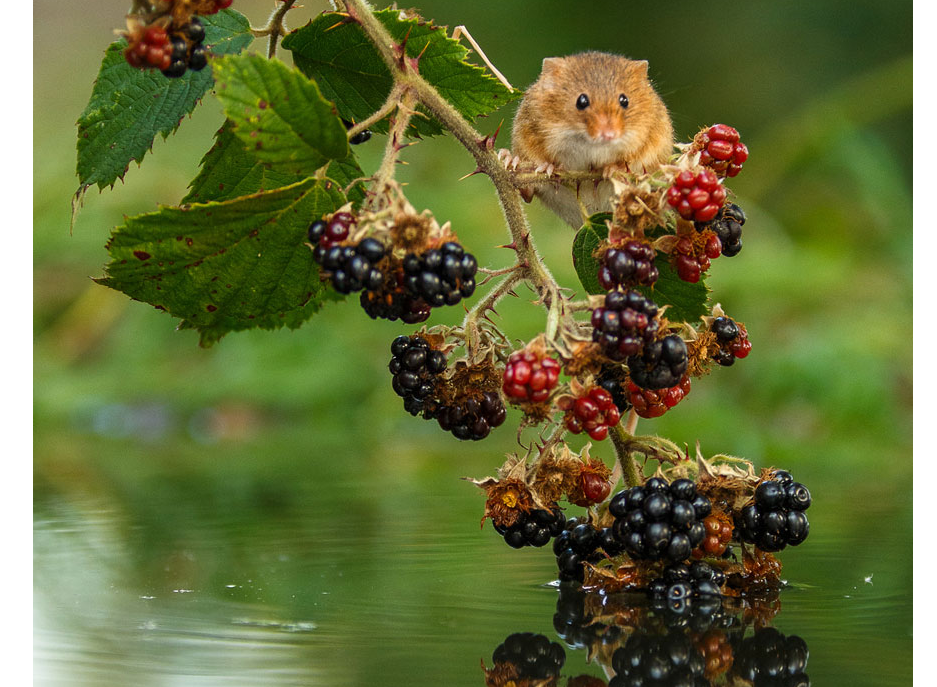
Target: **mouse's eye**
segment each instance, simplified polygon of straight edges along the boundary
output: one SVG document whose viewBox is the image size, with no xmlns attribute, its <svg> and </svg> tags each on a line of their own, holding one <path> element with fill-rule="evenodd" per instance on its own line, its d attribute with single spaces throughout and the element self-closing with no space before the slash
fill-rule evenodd
<svg viewBox="0 0 937 687">
<path fill-rule="evenodd" d="M 629 101 L 628 97 L 624 94 L 620 94 L 618 99 L 619 103 L 622 108 L 627 108 L 629 105 Z"/>
<path fill-rule="evenodd" d="M 582 110 L 586 109 L 590 105 L 590 101 L 587 95 L 584 93 L 579 95 L 576 101 L 576 105 L 577 109 Z"/>
</svg>

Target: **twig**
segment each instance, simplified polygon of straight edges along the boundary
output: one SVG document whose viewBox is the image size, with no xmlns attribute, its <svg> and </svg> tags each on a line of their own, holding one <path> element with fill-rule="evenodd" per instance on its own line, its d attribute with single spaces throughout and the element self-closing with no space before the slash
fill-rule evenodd
<svg viewBox="0 0 937 687">
<path fill-rule="evenodd" d="M 273 11 L 265 27 L 259 29 L 251 27 L 251 32 L 254 37 L 268 37 L 268 44 L 267 57 L 271 59 L 276 56 L 276 51 L 279 40 L 287 31 L 284 20 L 287 12 L 295 4 L 296 0 L 279 0 L 281 4 Z"/>
<path fill-rule="evenodd" d="M 633 435 L 619 424 L 609 428 L 609 432 L 624 479 L 625 485 L 629 487 L 642 484 L 641 471 L 635 460 L 629 444 Z M 629 416 L 629 427 L 632 423 Z M 634 419 L 638 416 L 633 414 Z"/>
</svg>

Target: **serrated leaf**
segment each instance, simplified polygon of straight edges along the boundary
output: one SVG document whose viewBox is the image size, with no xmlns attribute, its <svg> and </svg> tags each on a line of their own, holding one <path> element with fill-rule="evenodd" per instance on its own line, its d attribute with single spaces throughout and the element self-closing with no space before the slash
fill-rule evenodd
<svg viewBox="0 0 937 687">
<path fill-rule="evenodd" d="M 665 314 L 668 320 L 675 322 L 680 321 L 695 323 L 703 316 L 709 314 L 708 296 L 709 292 L 702 277 L 698 283 L 691 283 L 681 280 L 665 255 L 658 253 L 655 262 L 659 272 L 659 278 L 653 287 L 639 287 L 635 289 L 652 299 L 659 307 L 670 306 Z M 611 213 L 600 213 L 590 217 L 584 226 L 577 232 L 572 249 L 574 266 L 580 281 L 588 294 L 604 294 L 605 290 L 600 285 L 597 276 L 600 264 L 593 254 L 602 241 L 606 240 L 608 236 L 607 221 L 611 220 Z"/>
<path fill-rule="evenodd" d="M 290 185 L 303 180 L 304 176 L 272 169 L 254 157 L 244 144 L 233 132 L 233 124 L 228 119 L 215 135 L 215 143 L 202 159 L 200 171 L 189 187 L 189 193 L 182 199 L 183 204 L 190 203 L 228 200 Z M 364 173 L 352 155 L 343 160 L 333 160 L 327 168 L 326 175 L 344 188 L 356 179 L 363 177 Z M 346 190 L 348 199 L 357 205 L 364 197 L 364 183 L 359 183 Z"/>
<path fill-rule="evenodd" d="M 334 102 L 341 116 L 350 121 L 361 121 L 373 113 L 384 103 L 392 87 L 392 76 L 358 24 L 344 22 L 341 15 L 324 13 L 305 26 L 290 33 L 284 39 L 282 46 L 292 51 L 294 62 L 304 73 L 319 84 L 324 96 Z M 421 75 L 464 116 L 470 120 L 498 109 L 523 95 L 519 90 L 510 90 L 484 69 L 467 61 L 468 50 L 458 42 L 448 37 L 446 28 L 416 18 L 402 19 L 400 10 L 386 9 L 374 13 L 397 42 L 406 41 L 406 54 L 413 58 L 419 57 L 418 69 Z M 417 134 L 432 135 L 442 132 L 437 122 L 418 117 L 412 121 Z M 386 126 L 376 125 L 374 130 L 385 131 Z"/>
<path fill-rule="evenodd" d="M 300 175 L 270 169 L 248 152 L 244 144 L 233 132 L 233 126 L 229 119 L 215 135 L 215 143 L 202 159 L 200 172 L 191 183 L 189 192 L 181 203 L 203 203 L 213 201 L 222 201 L 286 186 L 302 180 Z M 342 179 L 337 179 L 338 183 L 343 183 Z"/>
<path fill-rule="evenodd" d="M 200 345 L 209 346 L 230 331 L 258 328 L 298 327 L 321 307 L 324 300 L 337 297 L 334 291 L 320 281 L 318 269 L 305 242 L 310 219 L 332 212 L 345 203 L 345 198 L 333 181 L 310 179 L 287 187 L 227 201 L 178 207 L 165 207 L 156 212 L 130 218 L 114 231 L 107 247 L 112 259 L 99 282 L 182 319 L 180 329 L 193 328 L 200 332 Z"/>
<path fill-rule="evenodd" d="M 216 94 L 233 126 L 234 133 L 250 150 L 254 157 L 273 168 L 285 172 L 310 176 L 331 160 L 346 158 L 350 153 L 346 131 L 332 104 L 323 98 L 317 85 L 297 70 L 291 69 L 278 60 L 270 60 L 258 55 L 224 57 L 214 62 L 213 69 L 217 81 Z"/>
<path fill-rule="evenodd" d="M 102 190 L 123 176 L 132 160 L 141 162 L 158 134 L 166 138 L 175 131 L 184 116 L 192 111 L 213 82 L 211 70 L 188 71 L 181 78 L 169 79 L 156 70 L 142 70 L 131 67 L 122 55 L 127 42 L 122 39 L 111 44 L 107 49 L 88 104 L 78 120 L 77 170 L 80 184 L 79 194 L 96 183 Z M 206 36 L 205 44 L 214 55 L 238 53 L 252 41 L 249 20 L 234 10 L 224 10 L 203 18 Z"/>
</svg>

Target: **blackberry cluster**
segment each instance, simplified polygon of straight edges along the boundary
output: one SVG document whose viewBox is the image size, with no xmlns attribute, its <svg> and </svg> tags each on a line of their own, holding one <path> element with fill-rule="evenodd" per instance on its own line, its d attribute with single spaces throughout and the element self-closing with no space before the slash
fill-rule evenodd
<svg viewBox="0 0 937 687">
<path fill-rule="evenodd" d="M 661 577 L 654 580 L 648 585 L 648 592 L 653 597 L 666 600 L 671 609 L 677 611 L 686 605 L 701 597 L 720 597 L 722 593 L 721 588 L 726 579 L 723 572 L 702 561 L 696 561 L 691 564 L 678 563 L 665 567 Z"/>
<path fill-rule="evenodd" d="M 622 246 L 610 248 L 605 254 L 598 272 L 597 277 L 600 284 L 606 291 L 611 291 L 619 287 L 627 288 L 639 285 L 652 286 L 657 280 L 659 276 L 659 271 L 654 262 L 656 251 L 650 244 L 635 239 L 625 242 Z"/>
<path fill-rule="evenodd" d="M 553 549 L 556 556 L 560 580 L 582 582 L 584 578 L 583 562 L 596 562 L 603 557 L 599 549 L 603 549 L 610 557 L 622 553 L 623 549 L 613 536 L 609 528 L 597 529 L 589 523 L 582 523 L 576 518 L 572 518 L 567 521 L 565 529 L 554 538 Z"/>
<path fill-rule="evenodd" d="M 653 342 L 659 329 L 658 308 L 655 303 L 638 292 L 633 290 L 624 292 L 612 291 L 606 294 L 603 305 L 592 311 L 593 341 L 598 342 L 604 353 L 613 360 L 619 361 L 640 354 L 645 347 Z"/>
<path fill-rule="evenodd" d="M 509 546 L 519 549 L 525 546 L 541 547 L 546 545 L 553 537 L 558 535 L 563 531 L 567 521 L 562 511 L 557 508 L 551 511 L 540 509 L 536 509 L 526 513 L 522 513 L 519 519 L 509 527 L 494 525 L 495 530 L 501 535 Z"/>
<path fill-rule="evenodd" d="M 348 229 L 333 219 L 331 224 L 319 219 L 309 226 L 308 234 L 310 242 L 317 244 L 313 252 L 314 260 L 329 273 L 333 287 L 340 293 L 347 294 L 365 289 L 374 290 L 379 289 L 384 281 L 384 275 L 377 265 L 385 256 L 385 246 L 376 239 L 369 237 L 363 239 L 356 245 L 341 245 L 327 236 L 334 225 L 344 229 L 344 237 L 338 240 L 347 239 Z M 338 213 L 338 215 L 346 215 L 349 213 Z"/>
<path fill-rule="evenodd" d="M 805 671 L 809 657 L 809 650 L 803 639 L 795 635 L 785 636 L 773 627 L 757 630 L 753 636 L 742 639 L 735 648 L 732 673 L 758 687 L 809 687 L 810 681 Z"/>
<path fill-rule="evenodd" d="M 667 190 L 667 201 L 684 219 L 699 222 L 707 222 L 714 219 L 726 200 L 726 190 L 715 173 L 706 167 L 695 174 L 688 170 L 684 170 L 674 178 L 672 186 Z"/>
<path fill-rule="evenodd" d="M 675 629 L 664 635 L 655 635 L 636 630 L 624 645 L 615 651 L 612 657 L 612 666 L 617 674 L 608 682 L 608 687 L 629 687 L 636 685 L 709 687 L 710 683 L 704 675 L 706 665 L 703 657 L 686 634 Z"/>
<path fill-rule="evenodd" d="M 520 402 L 527 401 L 537 403 L 546 401 L 552 390 L 556 387 L 561 367 L 557 360 L 546 355 L 539 356 L 531 350 L 520 350 L 512 353 L 507 362 L 504 373 L 502 390 L 511 400 Z"/>
<path fill-rule="evenodd" d="M 775 474 L 774 479 L 763 481 L 755 490 L 753 503 L 744 507 L 741 511 L 736 522 L 742 540 L 754 544 L 761 550 L 767 552 L 778 552 L 788 545 L 795 546 L 803 542 L 809 534 L 809 523 L 804 511 L 811 505 L 811 496 L 809 491 L 803 484 L 793 481 L 792 475 L 786 471 L 779 470 Z"/>
<path fill-rule="evenodd" d="M 173 45 L 165 28 L 157 25 L 148 26 L 139 33 L 128 36 L 128 46 L 124 51 L 125 60 L 133 67 L 140 69 L 154 68 L 165 70 L 172 64 L 173 56 Z"/>
<path fill-rule="evenodd" d="M 620 365 L 603 364 L 595 383 L 601 388 L 608 392 L 612 398 L 613 402 L 621 415 L 631 408 L 628 391 L 628 379 L 626 370 Z"/>
<path fill-rule="evenodd" d="M 679 479 L 669 484 L 663 479 L 655 477 L 648 480 L 644 486 L 634 486 L 615 495 L 609 505 L 609 511 L 616 519 L 613 528 L 613 535 L 633 560 L 667 560 L 671 562 L 680 562 L 690 558 L 691 552 L 704 540 L 705 530 L 702 520 L 710 514 L 712 507 L 708 498 L 697 493 L 695 484 L 690 479 Z"/>
<path fill-rule="evenodd" d="M 404 408 L 414 417 L 424 410 L 427 402 L 431 400 L 436 390 L 436 377 L 445 370 L 447 364 L 445 355 L 440 351 L 432 349 L 426 340 L 418 336 L 410 337 L 403 335 L 396 338 L 391 345 L 392 358 L 388 366 L 393 378 L 393 390 L 404 399 Z"/>
<path fill-rule="evenodd" d="M 684 281 L 691 283 L 696 283 L 711 265 L 711 261 L 719 257 L 722 251 L 720 240 L 714 232 L 706 230 L 698 241 L 694 242 L 691 237 L 683 236 L 673 246 L 671 258 L 679 278 Z"/>
<path fill-rule="evenodd" d="M 163 75 L 170 78 L 177 78 L 183 76 L 187 70 L 200 71 L 208 64 L 208 50 L 203 44 L 205 36 L 204 28 L 200 20 L 196 17 L 192 17 L 188 23 L 172 35 L 171 42 L 172 49 L 170 65 L 162 70 Z"/>
<path fill-rule="evenodd" d="M 688 354 L 685 342 L 678 335 L 670 335 L 655 341 L 645 345 L 642 355 L 633 355 L 627 359 L 631 380 L 639 387 L 645 389 L 661 389 L 668 388 L 678 385 L 688 368 Z"/>
<path fill-rule="evenodd" d="M 714 231 L 721 243 L 721 252 L 723 256 L 732 257 L 738 254 L 742 247 L 742 227 L 746 220 L 745 214 L 739 206 L 733 203 L 726 203 L 710 222 L 695 222 L 696 230 L 701 232 L 707 229 Z"/>
<path fill-rule="evenodd" d="M 520 680 L 547 680 L 558 676 L 565 662 L 565 651 L 558 643 L 552 642 L 544 635 L 527 632 L 510 634 L 492 653 L 493 664 L 512 664 L 517 670 L 516 678 Z"/>
<path fill-rule="evenodd" d="M 436 419 L 440 428 L 451 433 L 460 440 L 480 440 L 488 436 L 492 429 L 501 425 L 506 417 L 506 409 L 498 392 L 484 392 L 478 397 L 472 396 L 462 399 L 454 405 L 427 405 L 423 416 L 428 419 Z"/>
<path fill-rule="evenodd" d="M 450 241 L 445 243 L 438 249 L 432 249 L 420 255 L 412 253 L 406 255 L 403 262 L 404 276 L 404 283 L 409 292 L 432 307 L 457 304 L 462 298 L 467 298 L 473 294 L 476 286 L 475 277 L 477 270 L 477 261 L 473 255 L 465 252 L 458 242 Z"/>
<path fill-rule="evenodd" d="M 715 334 L 720 348 L 713 356 L 713 360 L 723 366 L 731 366 L 737 358 L 745 358 L 751 350 L 751 344 L 744 326 L 737 323 L 730 318 L 722 316 L 714 319 L 711 325 L 711 331 Z"/>
</svg>

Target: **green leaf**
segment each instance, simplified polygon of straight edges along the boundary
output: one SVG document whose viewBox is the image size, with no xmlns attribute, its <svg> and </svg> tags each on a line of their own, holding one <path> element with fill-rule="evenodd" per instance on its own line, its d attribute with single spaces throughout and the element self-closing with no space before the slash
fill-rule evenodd
<svg viewBox="0 0 937 687">
<path fill-rule="evenodd" d="M 232 123 L 227 119 L 225 123 L 215 136 L 215 143 L 202 159 L 200 172 L 191 183 L 189 192 L 181 203 L 203 203 L 213 201 L 222 201 L 286 186 L 302 180 L 300 175 L 270 169 L 248 152 L 244 144 L 234 135 Z M 337 179 L 338 183 L 343 183 L 342 179 Z"/>
<path fill-rule="evenodd" d="M 243 55 L 215 60 L 213 67 L 217 82 L 216 93 L 228 117 L 234 123 L 234 133 L 258 160 L 279 171 L 310 176 L 330 160 L 345 159 L 350 153 L 346 131 L 331 102 L 323 98 L 317 85 L 297 70 L 291 69 L 278 60 L 270 60 L 258 55 Z"/>
<path fill-rule="evenodd" d="M 653 287 L 639 287 L 635 289 L 652 299 L 659 307 L 670 306 L 665 314 L 668 320 L 693 323 L 711 312 L 708 303 L 709 290 L 702 279 L 696 283 L 686 282 L 680 279 L 666 255 L 658 253 L 655 262 L 659 272 L 659 278 Z M 611 220 L 611 213 L 600 213 L 590 217 L 584 226 L 577 232 L 572 249 L 574 266 L 580 281 L 588 294 L 604 294 L 605 290 L 600 286 L 597 276 L 600 264 L 593 254 L 600 244 L 608 238 L 607 221 Z"/>
<path fill-rule="evenodd" d="M 123 38 L 111 44 L 107 49 L 88 104 L 78 120 L 77 169 L 80 185 L 78 195 L 96 183 L 100 189 L 112 185 L 125 174 L 132 159 L 141 162 L 158 134 L 166 138 L 175 131 L 184 116 L 192 111 L 213 83 L 210 70 L 188 71 L 181 78 L 169 79 L 156 70 L 142 70 L 131 67 L 122 55 L 127 42 Z M 244 16 L 234 10 L 225 10 L 203 18 L 206 36 L 205 43 L 214 55 L 238 53 L 252 41 L 249 22 Z"/>
<path fill-rule="evenodd" d="M 358 24 L 343 22 L 342 16 L 332 13 L 324 13 L 305 26 L 288 34 L 283 41 L 282 46 L 292 51 L 295 65 L 319 84 L 324 96 L 334 102 L 341 116 L 350 121 L 360 121 L 368 117 L 384 103 L 392 87 L 392 76 Z M 484 69 L 467 61 L 468 50 L 457 41 L 448 37 L 446 28 L 417 18 L 403 19 L 399 10 L 385 9 L 374 13 L 397 42 L 406 41 L 406 55 L 419 59 L 419 73 L 468 120 L 487 114 L 523 96 L 521 91 L 509 89 Z M 415 117 L 413 121 L 416 132 L 423 135 L 439 134 L 442 130 L 437 122 Z M 377 124 L 373 129 L 380 131 L 387 129 Z"/>
<path fill-rule="evenodd" d="M 335 292 L 320 281 L 318 268 L 305 241 L 310 220 L 332 212 L 345 203 L 345 197 L 333 181 L 309 179 L 291 186 L 223 202 L 163 208 L 159 211 L 126 219 L 126 223 L 115 230 L 107 246 L 112 259 L 99 282 L 182 319 L 179 329 L 197 328 L 202 346 L 209 346 L 231 331 L 255 328 L 298 327 L 320 308 L 324 300 L 338 298 Z"/>
</svg>

